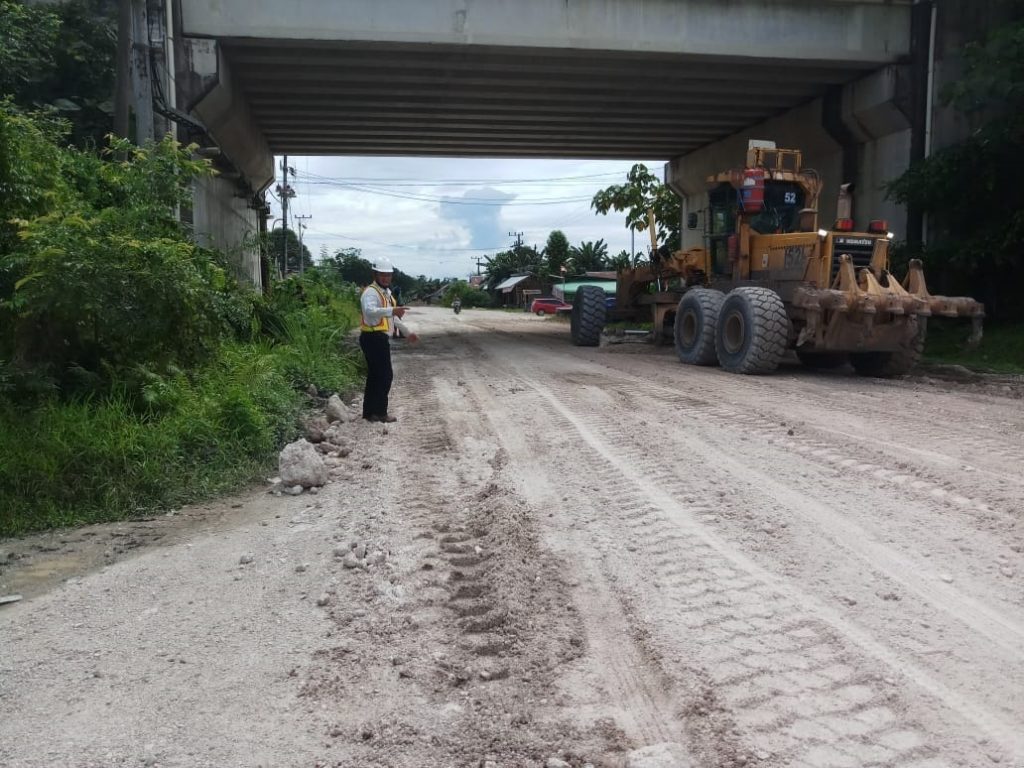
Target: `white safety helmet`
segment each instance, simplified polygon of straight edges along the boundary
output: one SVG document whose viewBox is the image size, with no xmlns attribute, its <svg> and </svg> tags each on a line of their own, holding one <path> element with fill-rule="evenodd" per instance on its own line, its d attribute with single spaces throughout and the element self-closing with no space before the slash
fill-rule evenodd
<svg viewBox="0 0 1024 768">
<path fill-rule="evenodd" d="M 372 271 L 379 273 L 393 273 L 394 269 L 390 260 L 386 257 L 379 257 L 372 265 Z"/>
</svg>

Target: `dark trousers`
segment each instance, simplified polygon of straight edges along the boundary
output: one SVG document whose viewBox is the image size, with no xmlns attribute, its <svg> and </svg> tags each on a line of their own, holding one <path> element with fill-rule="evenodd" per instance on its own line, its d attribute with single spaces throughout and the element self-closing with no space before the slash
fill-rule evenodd
<svg viewBox="0 0 1024 768">
<path fill-rule="evenodd" d="M 381 331 L 376 332 L 361 332 L 360 337 L 360 345 L 367 363 L 367 374 L 363 404 L 363 418 L 388 416 L 388 401 L 393 379 L 393 373 L 390 349 L 389 333 Z"/>
</svg>

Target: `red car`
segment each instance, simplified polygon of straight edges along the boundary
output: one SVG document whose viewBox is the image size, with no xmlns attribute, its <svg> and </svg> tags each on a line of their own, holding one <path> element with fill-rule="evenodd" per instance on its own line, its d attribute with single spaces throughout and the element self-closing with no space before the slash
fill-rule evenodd
<svg viewBox="0 0 1024 768">
<path fill-rule="evenodd" d="M 555 314 L 560 310 L 571 309 L 572 305 L 556 298 L 538 298 L 533 300 L 530 311 L 539 316 L 546 314 Z"/>
</svg>

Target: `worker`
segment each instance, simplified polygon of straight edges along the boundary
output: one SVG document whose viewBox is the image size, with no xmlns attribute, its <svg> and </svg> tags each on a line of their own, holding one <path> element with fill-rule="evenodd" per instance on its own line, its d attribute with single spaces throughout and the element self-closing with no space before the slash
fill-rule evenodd
<svg viewBox="0 0 1024 768">
<path fill-rule="evenodd" d="M 402 319 L 408 309 L 397 305 L 391 293 L 390 287 L 394 269 L 388 258 L 379 258 L 372 266 L 375 280 L 362 292 L 360 302 L 361 307 L 360 346 L 367 362 L 367 375 L 363 403 L 363 418 L 369 421 L 391 423 L 397 418 L 389 413 L 389 395 L 393 379 L 390 345 L 390 331 L 393 326 L 399 328 L 412 344 L 418 342 L 418 336 Z"/>
</svg>

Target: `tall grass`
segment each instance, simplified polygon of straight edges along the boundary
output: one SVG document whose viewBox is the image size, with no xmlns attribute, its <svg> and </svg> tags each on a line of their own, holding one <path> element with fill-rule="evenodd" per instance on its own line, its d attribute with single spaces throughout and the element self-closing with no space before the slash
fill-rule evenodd
<svg viewBox="0 0 1024 768">
<path fill-rule="evenodd" d="M 120 519 L 158 508 L 176 506 L 239 487 L 269 469 L 279 446 L 296 436 L 305 397 L 297 388 L 311 383 L 323 389 L 344 390 L 357 385 L 358 371 L 355 353 L 342 347 L 339 328 L 313 312 L 306 319 L 297 314 L 286 318 L 287 342 L 225 345 L 213 362 L 188 375 L 150 376 L 140 392 L 124 390 L 101 398 L 66 400 L 51 398 L 28 410 L 0 397 L 0 537 L 47 528 Z"/>
<path fill-rule="evenodd" d="M 963 344 L 970 331 L 970 324 L 962 320 L 947 320 L 943 318 L 930 318 L 925 353 L 926 361 L 949 364 L 958 364 L 974 370 L 1007 374 L 1024 374 L 1024 326 L 1017 324 L 997 324 L 985 326 L 981 344 L 973 349 L 967 349 Z"/>
</svg>

